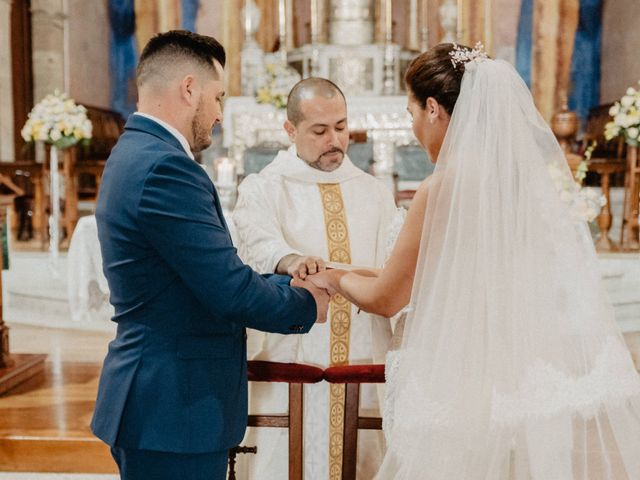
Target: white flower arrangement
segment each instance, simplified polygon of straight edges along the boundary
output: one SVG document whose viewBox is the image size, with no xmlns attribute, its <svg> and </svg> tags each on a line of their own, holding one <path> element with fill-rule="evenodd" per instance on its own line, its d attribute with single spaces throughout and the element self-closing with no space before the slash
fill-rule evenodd
<svg viewBox="0 0 640 480">
<path fill-rule="evenodd" d="M 551 177 L 560 195 L 561 200 L 568 205 L 572 217 L 574 221 L 581 222 L 583 221 L 590 222 L 597 218 L 601 209 L 606 203 L 606 198 L 594 189 L 587 188 L 583 188 L 581 183 L 585 176 L 591 154 L 595 145 L 591 145 L 585 153 L 585 159 L 580 165 L 576 174 L 576 179 L 572 178 L 570 174 L 567 173 L 566 169 L 562 169 L 554 164 L 549 164 L 548 169 Z"/>
<path fill-rule="evenodd" d="M 36 105 L 28 115 L 28 119 L 21 131 L 21 135 L 26 142 L 41 141 L 52 144 L 59 149 L 64 149 L 72 146 L 81 141 L 88 141 L 92 136 L 92 122 L 87 118 L 86 109 L 83 105 L 78 105 L 64 93 L 57 91 L 48 95 Z"/>
<path fill-rule="evenodd" d="M 290 91 L 297 82 L 301 80 L 301 76 L 295 69 L 280 61 L 266 61 L 264 68 L 259 74 L 256 83 L 256 87 L 255 96 L 258 103 L 272 104 L 277 108 L 286 108 L 287 104 L 287 99 Z"/>
<path fill-rule="evenodd" d="M 609 140 L 622 135 L 628 145 L 635 147 L 640 146 L 640 92 L 631 86 L 627 90 L 625 95 L 610 108 L 609 113 L 614 119 L 605 125 L 605 138 Z"/>
</svg>

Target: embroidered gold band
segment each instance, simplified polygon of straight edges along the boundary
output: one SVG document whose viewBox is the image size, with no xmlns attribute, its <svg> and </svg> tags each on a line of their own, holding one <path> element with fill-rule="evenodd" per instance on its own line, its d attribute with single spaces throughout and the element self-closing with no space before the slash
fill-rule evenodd
<svg viewBox="0 0 640 480">
<path fill-rule="evenodd" d="M 351 263 L 349 235 L 345 209 L 339 184 L 319 184 L 324 213 L 326 235 L 330 262 Z M 330 366 L 344 365 L 348 364 L 351 318 L 351 303 L 341 296 L 337 294 L 332 300 L 330 306 Z M 329 460 L 329 480 L 340 480 L 342 476 L 342 462 L 344 443 L 343 437 L 345 389 L 344 385 L 330 384 L 330 391 Z"/>
</svg>

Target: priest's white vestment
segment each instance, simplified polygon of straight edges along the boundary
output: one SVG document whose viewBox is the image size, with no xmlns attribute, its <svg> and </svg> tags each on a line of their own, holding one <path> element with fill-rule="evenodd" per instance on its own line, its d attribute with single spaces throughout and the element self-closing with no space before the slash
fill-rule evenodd
<svg viewBox="0 0 640 480">
<path fill-rule="evenodd" d="M 297 156 L 294 145 L 287 150 L 279 152 L 274 161 L 257 174 L 250 175 L 240 184 L 238 201 L 233 214 L 240 257 L 260 273 L 274 273 L 279 260 L 290 254 L 318 256 L 326 260 L 343 261 L 362 266 L 381 267 L 385 260 L 388 237 L 397 211 L 392 194 L 382 182 L 353 165 L 346 155 L 339 169 L 327 173 L 309 166 Z M 304 363 L 325 368 L 332 365 L 384 363 L 391 336 L 391 327 L 388 319 L 360 312 L 347 302 L 342 303 L 350 317 L 348 331 L 336 331 L 336 323 L 345 317 L 344 312 L 335 311 L 333 303 L 327 323 L 315 325 L 307 335 L 282 335 L 249 331 L 249 356 L 261 360 Z M 330 405 L 334 405 L 338 391 L 323 383 L 304 386 L 304 479 L 323 480 L 336 477 L 342 452 L 341 436 L 330 435 L 340 429 L 342 425 L 330 425 Z M 249 430 L 242 445 L 259 446 L 257 455 L 247 454 L 238 459 L 241 477 L 257 480 L 287 479 L 288 463 L 288 437 L 286 429 L 260 428 Z M 250 387 L 250 413 L 287 413 L 287 384 L 252 383 Z M 383 434 L 378 431 L 359 431 L 357 479 L 372 479 L 380 464 L 384 451 Z M 380 387 L 362 384 L 360 410 L 362 415 L 381 416 Z M 347 352 L 340 360 L 338 352 L 345 344 Z"/>
</svg>

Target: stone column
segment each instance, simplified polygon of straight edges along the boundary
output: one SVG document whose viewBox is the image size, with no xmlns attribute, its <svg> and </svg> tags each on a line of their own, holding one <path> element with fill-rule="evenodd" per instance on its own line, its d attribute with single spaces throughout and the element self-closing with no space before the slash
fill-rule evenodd
<svg viewBox="0 0 640 480">
<path fill-rule="evenodd" d="M 12 0 L 0 0 L 0 92 L 3 92 L 3 99 L 0 103 L 0 161 L 10 161 L 14 160 L 14 152 L 13 101 L 11 43 L 11 8 Z"/>
<path fill-rule="evenodd" d="M 64 10 L 65 0 L 32 0 L 32 35 L 33 59 L 34 103 L 39 102 L 43 97 L 56 90 L 65 91 L 65 26 L 66 14 Z"/>
</svg>

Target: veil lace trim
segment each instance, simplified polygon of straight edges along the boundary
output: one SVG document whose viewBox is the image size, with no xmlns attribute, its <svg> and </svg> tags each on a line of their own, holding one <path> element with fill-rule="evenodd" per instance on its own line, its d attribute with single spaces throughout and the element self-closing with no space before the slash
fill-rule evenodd
<svg viewBox="0 0 640 480">
<path fill-rule="evenodd" d="M 562 413 L 577 412 L 584 417 L 592 417 L 602 404 L 618 404 L 640 394 L 640 385 L 637 374 L 629 368 L 630 357 L 628 352 L 618 339 L 612 337 L 607 339 L 601 352 L 597 355 L 594 366 L 587 374 L 576 377 L 556 369 L 553 365 L 539 360 L 529 369 L 519 390 L 511 394 L 502 394 L 494 390 L 491 419 L 501 424 L 516 424 L 532 418 L 548 417 Z"/>
</svg>

